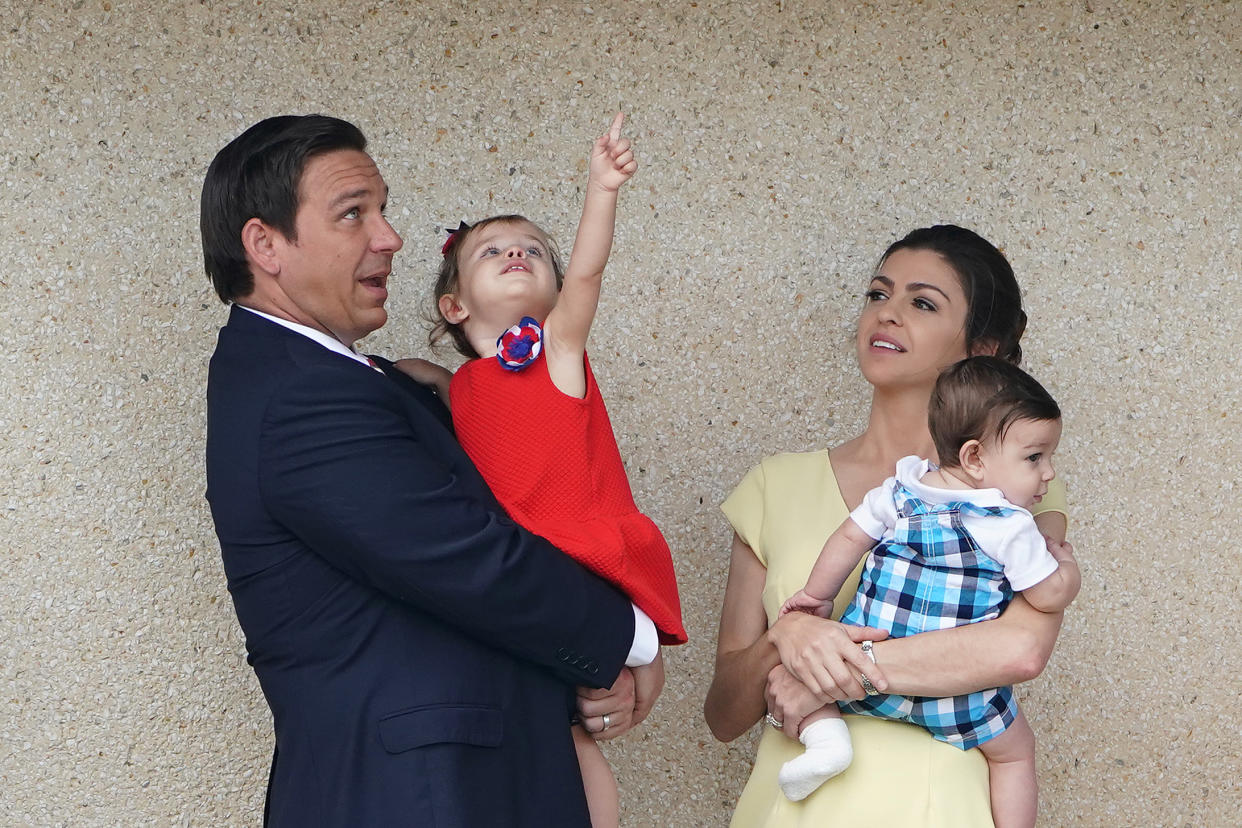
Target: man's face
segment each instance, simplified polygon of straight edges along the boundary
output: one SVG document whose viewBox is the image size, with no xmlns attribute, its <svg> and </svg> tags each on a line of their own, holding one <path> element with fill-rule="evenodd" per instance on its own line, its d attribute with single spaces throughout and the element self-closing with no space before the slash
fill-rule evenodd
<svg viewBox="0 0 1242 828">
<path fill-rule="evenodd" d="M 375 163 L 367 154 L 354 150 L 339 150 L 312 157 L 305 165 L 300 184 L 299 203 L 295 220 L 296 242 L 277 235 L 276 244 L 279 267 L 276 279 L 283 297 L 280 304 L 293 321 L 318 329 L 349 345 L 386 324 L 387 282 L 394 254 L 403 243 L 384 216 L 388 189 Z"/>
</svg>

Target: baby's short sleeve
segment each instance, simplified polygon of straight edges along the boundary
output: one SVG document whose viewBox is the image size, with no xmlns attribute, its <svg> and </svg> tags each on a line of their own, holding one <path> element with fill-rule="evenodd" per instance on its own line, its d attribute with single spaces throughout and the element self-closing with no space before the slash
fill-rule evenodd
<svg viewBox="0 0 1242 828">
<path fill-rule="evenodd" d="M 1031 517 L 1024 512 L 1004 518 L 1010 530 L 1001 547 L 993 551 L 985 547 L 984 551 L 1003 565 L 1005 577 L 1015 591 L 1022 591 L 1037 584 L 1055 572 L 1059 564 L 1047 549 L 1046 541 Z"/>
<path fill-rule="evenodd" d="M 867 492 L 861 504 L 851 513 L 850 517 L 866 535 L 878 541 L 896 526 L 897 516 L 894 495 L 896 484 L 896 477 L 890 477 L 881 485 Z"/>
</svg>

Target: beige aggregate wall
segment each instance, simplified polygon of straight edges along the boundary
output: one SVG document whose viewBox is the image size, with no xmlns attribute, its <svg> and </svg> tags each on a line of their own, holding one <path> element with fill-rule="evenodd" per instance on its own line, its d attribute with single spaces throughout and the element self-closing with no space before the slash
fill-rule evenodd
<svg viewBox="0 0 1242 828">
<path fill-rule="evenodd" d="M 425 354 L 423 308 L 444 226 L 501 210 L 533 215 L 569 246 L 591 139 L 618 106 L 627 110 L 643 168 L 626 192 L 592 351 L 639 502 L 665 529 L 675 553 L 692 643 L 667 654 L 669 684 L 649 725 L 608 750 L 620 774 L 626 826 L 723 825 L 745 777 L 754 743 L 716 744 L 702 721 L 730 535 L 716 505 L 761 455 L 833 444 L 857 432 L 867 403 L 848 340 L 868 270 L 891 239 L 918 225 L 949 219 L 977 228 L 1011 255 L 1029 303 L 1028 363 L 1068 411 L 1060 468 L 1071 484 L 1072 528 L 1086 578 L 1048 670 L 1021 693 L 1040 740 L 1043 825 L 1236 825 L 1242 806 L 1239 759 L 1239 400 L 1242 5 L 1225 2 L 750 2 L 351 3 L 314 0 L 2 2 L 0 6 L 0 615 L 0 825 L 258 825 L 271 743 L 268 712 L 243 653 L 202 491 L 206 361 L 225 313 L 203 277 L 197 227 L 199 185 L 213 152 L 257 118 L 283 112 L 327 111 L 362 124 L 391 189 L 390 215 L 407 242 L 393 274 L 390 324 L 365 346 L 394 355 Z"/>
</svg>

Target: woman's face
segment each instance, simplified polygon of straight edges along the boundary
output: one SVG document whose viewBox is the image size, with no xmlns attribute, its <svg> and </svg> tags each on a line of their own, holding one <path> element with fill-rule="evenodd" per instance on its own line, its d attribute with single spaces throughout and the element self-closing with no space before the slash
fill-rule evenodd
<svg viewBox="0 0 1242 828">
<path fill-rule="evenodd" d="M 913 385 L 931 387 L 942 369 L 966 356 L 965 327 L 968 311 L 967 299 L 956 273 L 939 254 L 929 250 L 899 249 L 884 260 L 869 285 L 857 332 L 857 349 L 860 368 L 865 378 L 878 389 Z"/>
</svg>

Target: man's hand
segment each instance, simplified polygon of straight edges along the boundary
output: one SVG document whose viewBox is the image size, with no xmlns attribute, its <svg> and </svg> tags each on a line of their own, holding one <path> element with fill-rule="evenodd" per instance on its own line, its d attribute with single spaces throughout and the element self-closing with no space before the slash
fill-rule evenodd
<svg viewBox="0 0 1242 828">
<path fill-rule="evenodd" d="M 611 688 L 605 690 L 578 688 L 578 702 L 579 718 L 584 728 L 597 740 L 613 739 L 623 734 L 647 717 L 663 687 L 665 679 L 662 656 L 658 652 L 656 658 L 648 665 L 632 668 L 623 668 L 617 680 Z"/>
<path fill-rule="evenodd" d="M 609 131 L 597 138 L 593 146 L 590 159 L 588 188 L 594 186 L 604 191 L 615 192 L 634 175 L 638 167 L 629 139 L 621 137 L 621 129 L 624 119 L 623 113 L 618 112 L 614 118 Z"/>
<path fill-rule="evenodd" d="M 597 739 L 611 739 L 631 728 L 635 704 L 635 680 L 630 668 L 623 668 L 614 684 L 608 689 L 578 687 L 578 703 L 579 719 L 583 727 Z"/>
</svg>

